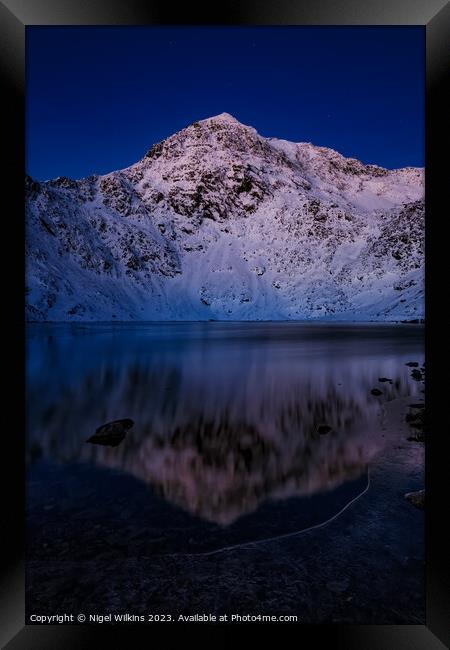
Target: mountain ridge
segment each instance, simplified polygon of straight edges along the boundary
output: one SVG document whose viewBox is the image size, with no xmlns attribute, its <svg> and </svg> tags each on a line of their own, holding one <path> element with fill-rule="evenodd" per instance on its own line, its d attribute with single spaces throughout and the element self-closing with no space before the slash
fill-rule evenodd
<svg viewBox="0 0 450 650">
<path fill-rule="evenodd" d="M 74 181 L 63 176 L 42 183 L 26 177 L 27 319 L 42 321 L 87 320 L 297 320 L 312 319 L 373 320 L 403 320 L 423 318 L 423 232 L 424 228 L 423 169 L 411 167 L 389 170 L 345 157 L 332 149 L 260 136 L 254 128 L 242 124 L 227 112 L 195 122 L 151 147 L 139 161 L 123 169 Z"/>
</svg>

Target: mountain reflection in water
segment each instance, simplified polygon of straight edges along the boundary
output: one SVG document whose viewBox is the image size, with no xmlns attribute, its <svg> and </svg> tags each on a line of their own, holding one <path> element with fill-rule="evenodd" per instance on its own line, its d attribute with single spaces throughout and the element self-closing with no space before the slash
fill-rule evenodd
<svg viewBox="0 0 450 650">
<path fill-rule="evenodd" d="M 82 462 L 119 469 L 148 484 L 167 501 L 204 520 L 225 526 L 256 510 L 266 502 L 327 492 L 364 475 L 368 465 L 385 443 L 377 423 L 380 400 L 369 392 L 374 386 L 383 390 L 383 400 L 418 392 L 420 387 L 412 380 L 405 362 L 413 360 L 423 361 L 423 328 L 416 326 L 267 323 L 144 323 L 116 325 L 33 325 L 28 327 L 28 460 L 47 459 L 61 463 Z M 100 424 L 120 418 L 131 418 L 136 423 L 117 448 L 84 444 Z M 318 432 L 318 426 L 328 424 L 332 430 L 324 436 Z M 392 384 L 378 382 L 379 376 L 393 379 Z"/>
</svg>

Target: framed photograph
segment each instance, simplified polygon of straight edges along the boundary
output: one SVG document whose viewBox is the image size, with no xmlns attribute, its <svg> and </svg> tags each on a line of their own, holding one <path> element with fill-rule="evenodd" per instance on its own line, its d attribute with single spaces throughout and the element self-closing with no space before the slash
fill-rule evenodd
<svg viewBox="0 0 450 650">
<path fill-rule="evenodd" d="M 439 379 L 444 334 L 437 280 L 444 274 L 445 240 L 440 234 L 444 172 L 444 80 L 448 72 L 449 8 L 445 2 L 342 2 L 225 3 L 209 10 L 192 5 L 178 12 L 158 3 L 22 1 L 0 2 L 2 71 L 6 109 L 5 192 L 9 199 L 5 298 L 16 344 L 6 414 L 4 458 L 11 474 L 4 496 L 4 566 L 1 593 L 1 643 L 7 650 L 94 647 L 100 642 L 147 644 L 155 633 L 169 645 L 178 634 L 230 643 L 246 627 L 254 633 L 298 634 L 299 640 L 348 650 L 437 649 L 449 647 L 448 532 L 444 531 L 446 458 L 444 450 L 445 390 Z"/>
</svg>

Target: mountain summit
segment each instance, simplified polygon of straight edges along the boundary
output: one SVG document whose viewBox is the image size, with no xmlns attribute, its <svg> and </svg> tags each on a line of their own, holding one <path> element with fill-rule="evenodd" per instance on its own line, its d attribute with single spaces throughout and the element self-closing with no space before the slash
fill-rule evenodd
<svg viewBox="0 0 450 650">
<path fill-rule="evenodd" d="M 396 320 L 423 318 L 424 170 L 412 167 L 390 170 L 346 157 L 331 149 L 260 136 L 254 128 L 246 126 L 227 113 L 195 122 L 152 147 L 140 161 L 123 170 L 78 180 L 62 177 L 42 183 L 26 177 L 27 251 L 27 315 L 30 320 L 116 320 L 303 319 Z"/>
<path fill-rule="evenodd" d="M 230 114 L 226 112 L 223 112 L 219 114 L 205 119 L 206 120 L 202 120 L 202 122 L 215 121 L 219 121 L 226 122 L 232 124 L 238 123 L 239 125 L 239 121 L 234 117 Z"/>
</svg>

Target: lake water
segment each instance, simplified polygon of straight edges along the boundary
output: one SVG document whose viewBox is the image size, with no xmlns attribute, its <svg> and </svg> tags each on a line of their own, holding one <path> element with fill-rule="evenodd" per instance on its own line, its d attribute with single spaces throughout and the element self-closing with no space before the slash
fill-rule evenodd
<svg viewBox="0 0 450 650">
<path fill-rule="evenodd" d="M 262 323 L 175 323 L 93 324 L 29 324 L 27 344 L 27 435 L 28 535 L 29 555 L 35 562 L 67 562 L 135 557 L 207 555 L 328 525 L 368 492 L 371 470 L 393 442 L 380 428 L 380 404 L 407 397 L 423 399 L 423 385 L 412 377 L 408 361 L 424 362 L 422 325 Z M 101 424 L 121 418 L 131 418 L 135 424 L 116 448 L 85 442 Z M 57 597 L 61 582 L 56 581 L 46 598 Z"/>
</svg>

